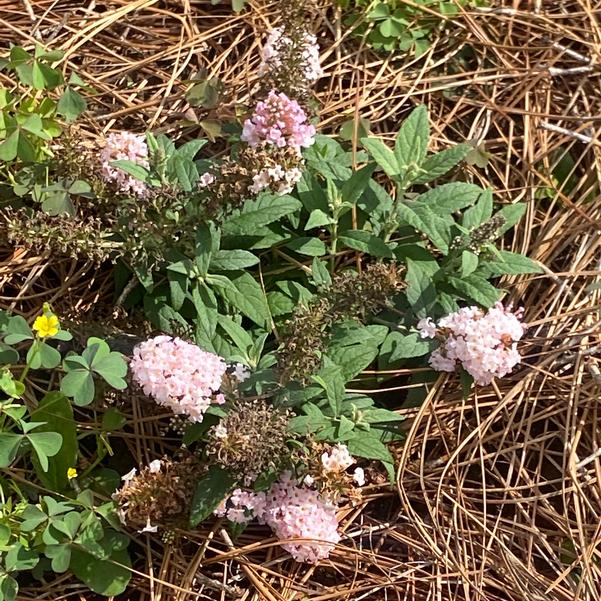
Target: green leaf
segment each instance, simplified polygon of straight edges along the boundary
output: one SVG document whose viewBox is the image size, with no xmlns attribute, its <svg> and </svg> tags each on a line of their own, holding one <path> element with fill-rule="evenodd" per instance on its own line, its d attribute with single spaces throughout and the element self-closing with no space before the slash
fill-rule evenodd
<svg viewBox="0 0 601 601">
<path fill-rule="evenodd" d="M 492 217 L 493 205 L 492 189 L 485 189 L 476 204 L 465 211 L 462 220 L 462 226 L 468 230 L 472 230 L 486 222 Z"/>
<path fill-rule="evenodd" d="M 448 282 L 462 295 L 468 299 L 472 299 L 482 306 L 488 308 L 494 305 L 500 299 L 500 291 L 486 280 L 475 274 L 462 278 L 448 277 Z"/>
<path fill-rule="evenodd" d="M 370 408 L 363 412 L 362 421 L 371 424 L 379 424 L 401 422 L 406 420 L 406 416 L 394 412 L 383 408 Z"/>
<path fill-rule="evenodd" d="M 25 436 L 33 448 L 39 461 L 41 469 L 45 472 L 47 472 L 49 468 L 48 458 L 56 455 L 59 451 L 61 447 L 63 438 L 62 435 L 56 432 L 35 432 Z"/>
<path fill-rule="evenodd" d="M 394 256 L 391 249 L 387 246 L 385 242 L 370 232 L 363 230 L 348 230 L 339 235 L 339 240 L 348 247 L 367 253 L 373 256 L 384 258 L 391 258 Z"/>
<path fill-rule="evenodd" d="M 32 420 L 46 422 L 43 426 L 36 428 L 36 435 L 43 432 L 60 432 L 62 439 L 62 444 L 59 452 L 50 459 L 46 470 L 42 470 L 39 461 L 34 458 L 34 465 L 38 479 L 48 488 L 57 492 L 69 489 L 69 482 L 67 476 L 67 470 L 76 465 L 78 449 L 77 430 L 71 405 L 67 397 L 59 392 L 50 392 L 43 397 L 38 406 L 31 414 Z"/>
<path fill-rule="evenodd" d="M 423 172 L 413 180 L 413 184 L 423 184 L 428 183 L 445 174 L 462 160 L 463 160 L 471 149 L 470 144 L 460 144 L 453 147 L 437 153 L 433 155 L 426 157 L 421 166 Z"/>
<path fill-rule="evenodd" d="M 57 107 L 57 113 L 65 118 L 66 122 L 73 122 L 86 110 L 87 106 L 85 99 L 76 91 L 72 87 L 67 87 L 64 91 L 59 100 Z"/>
<path fill-rule="evenodd" d="M 20 134 L 19 130 L 15 129 L 0 145 L 0 160 L 8 162 L 13 161 L 17 157 L 19 144 Z"/>
<path fill-rule="evenodd" d="M 245 355 L 246 355 L 253 345 L 253 340 L 246 330 L 239 325 L 230 318 L 226 316 L 219 316 L 219 326 L 223 328 L 227 333 L 238 349 Z"/>
<path fill-rule="evenodd" d="M 420 195 L 410 203 L 415 206 L 425 205 L 435 214 L 442 217 L 452 214 L 476 203 L 485 192 L 483 189 L 476 185 L 462 182 L 452 182 L 435 187 Z"/>
<path fill-rule="evenodd" d="M 177 149 L 177 153 L 178 155 L 188 159 L 193 160 L 198 152 L 206 145 L 208 141 L 203 139 L 195 139 L 187 142 Z"/>
<path fill-rule="evenodd" d="M 23 435 L 9 432 L 0 432 L 0 467 L 7 467 L 15 460 L 21 443 L 23 439 Z"/>
<path fill-rule="evenodd" d="M 7 573 L 3 573 L 5 574 L 0 574 L 0 601 L 15 601 L 19 588 L 17 581 L 11 576 Z"/>
<path fill-rule="evenodd" d="M 483 265 L 483 270 L 489 277 L 505 275 L 512 275 L 534 273 L 544 273 L 543 268 L 536 262 L 523 255 L 507 251 L 501 250 L 496 252 L 498 253 L 498 259 L 490 261 L 486 261 Z"/>
<path fill-rule="evenodd" d="M 44 552 L 45 556 L 52 560 L 51 563 L 52 570 L 57 573 L 63 573 L 68 570 L 71 559 L 71 547 L 67 544 L 57 544 L 55 545 L 46 545 Z"/>
<path fill-rule="evenodd" d="M 25 319 L 21 316 L 15 316 L 10 318 L 6 330 L 7 334 L 5 337 L 4 342 L 11 345 L 16 344 L 25 340 L 30 340 L 34 338 L 33 332 Z"/>
<path fill-rule="evenodd" d="M 61 381 L 60 389 L 63 393 L 73 399 L 78 406 L 84 406 L 90 404 L 94 398 L 95 388 L 92 375 L 88 369 L 75 369 L 68 371 Z"/>
<path fill-rule="evenodd" d="M 325 255 L 327 251 L 325 244 L 321 239 L 312 237 L 298 237 L 286 243 L 285 247 L 300 254 L 316 257 Z"/>
<path fill-rule="evenodd" d="M 304 229 L 306 231 L 316 228 L 333 224 L 335 221 L 333 218 L 322 210 L 317 208 L 312 210 L 305 226 Z"/>
<path fill-rule="evenodd" d="M 254 235 L 259 227 L 272 223 L 299 210 L 302 205 L 298 200 L 290 196 L 273 196 L 268 194 L 264 194 L 255 200 L 247 201 L 239 215 L 233 216 L 226 220 L 223 226 L 223 231 L 224 235 Z"/>
<path fill-rule="evenodd" d="M 92 362 L 91 367 L 93 371 L 101 377 L 112 387 L 119 390 L 123 390 L 127 387 L 127 383 L 124 379 L 127 373 L 127 364 L 123 355 L 120 353 L 112 351 L 108 355 L 102 356 L 96 356 Z"/>
<path fill-rule="evenodd" d="M 420 165 L 426 156 L 430 133 L 427 109 L 425 105 L 421 105 L 413 110 L 406 120 L 403 122 L 395 141 L 395 149 L 394 154 L 399 165 L 404 169 L 413 164 Z"/>
<path fill-rule="evenodd" d="M 330 274 L 326 266 L 323 261 L 319 260 L 318 258 L 314 258 L 312 264 L 312 277 L 315 284 L 317 287 L 324 286 L 326 287 L 331 285 L 332 281 Z"/>
<path fill-rule="evenodd" d="M 402 35 L 406 28 L 406 23 L 397 19 L 393 18 L 388 18 L 380 23 L 378 27 L 379 31 L 384 37 L 389 38 L 396 38 Z"/>
<path fill-rule="evenodd" d="M 59 365 L 61 361 L 61 355 L 59 351 L 46 343 L 39 341 L 39 348 L 37 356 L 38 357 L 42 367 L 48 369 L 53 369 Z"/>
<path fill-rule="evenodd" d="M 394 460 L 387 447 L 376 437 L 370 436 L 366 433 L 361 433 L 347 442 L 347 447 L 351 455 L 368 459 L 379 460 L 385 463 L 393 464 Z"/>
<path fill-rule="evenodd" d="M 15 380 L 11 372 L 6 368 L 2 370 L 0 377 L 0 388 L 8 397 L 16 399 L 21 398 L 21 397 L 25 391 L 25 387 L 23 383 Z M 17 361 L 18 359 L 18 353 L 17 355 Z"/>
<path fill-rule="evenodd" d="M 208 518 L 233 487 L 235 483 L 235 478 L 225 470 L 216 465 L 211 465 L 206 475 L 201 478 L 198 483 L 195 491 L 191 505 L 190 518 L 190 527 L 195 528 L 199 523 Z"/>
<path fill-rule="evenodd" d="M 345 392 L 345 379 L 341 368 L 332 361 L 329 357 L 324 357 L 324 365 L 317 374 L 312 376 L 311 379 L 320 386 L 321 386 L 326 393 L 328 406 L 333 417 L 338 417 L 341 413 L 343 400 Z"/>
<path fill-rule="evenodd" d="M 382 350 L 390 348 L 390 354 L 387 361 L 392 362 L 404 359 L 425 356 L 430 350 L 430 343 L 426 340 L 422 340 L 418 333 L 403 334 L 397 331 L 393 331 L 389 333 Z"/>
<path fill-rule="evenodd" d="M 72 555 L 69 567 L 82 582 L 94 592 L 109 597 L 120 595 L 125 591 L 131 578 L 131 562 L 126 549 L 127 539 L 115 532 L 109 530 L 99 543 L 110 558 L 103 560 L 99 559 L 88 553 L 76 548 L 72 548 Z"/>
<path fill-rule="evenodd" d="M 218 250 L 212 254 L 210 262 L 210 270 L 215 271 L 230 271 L 243 269 L 254 266 L 259 263 L 259 258 L 249 251 L 241 250 Z"/>
<path fill-rule="evenodd" d="M 44 131 L 44 127 L 42 119 L 39 115 L 34 113 L 28 117 L 21 125 L 22 129 L 23 129 L 46 141 L 52 138 Z"/>
<path fill-rule="evenodd" d="M 193 190 L 197 182 L 199 176 L 196 164 L 192 160 L 176 154 L 169 161 L 169 166 L 175 173 L 177 180 L 177 182 L 184 191 L 189 192 Z"/>
<path fill-rule="evenodd" d="M 413 201 L 409 203 L 400 202 L 397 208 L 399 217 L 402 220 L 419 232 L 426 234 L 433 244 L 446 255 L 449 249 L 450 231 L 452 220 L 442 218 L 436 214 L 426 205 L 419 205 Z"/>
<path fill-rule="evenodd" d="M 15 544 L 6 554 L 4 560 L 4 565 L 7 572 L 18 571 L 24 571 L 33 569 L 39 563 L 39 556 L 37 552 L 27 549 L 21 544 Z"/>
<path fill-rule="evenodd" d="M 102 422 L 101 426 L 103 431 L 109 432 L 121 429 L 127 422 L 126 418 L 120 410 L 116 407 L 109 407 L 104 413 L 102 417 Z"/>
<path fill-rule="evenodd" d="M 374 165 L 369 164 L 354 172 L 348 180 L 344 182 L 341 191 L 342 200 L 354 205 L 359 200 L 367 188 L 371 180 L 371 177 L 374 171 Z"/>
<path fill-rule="evenodd" d="M 260 326 L 267 327 L 270 321 L 270 316 L 268 304 L 263 290 L 259 284 L 250 273 L 245 272 L 232 278 L 229 282 L 230 286 L 224 286 L 222 282 L 214 284 L 223 298 L 233 306 Z"/>
<path fill-rule="evenodd" d="M 376 162 L 384 171 L 388 176 L 394 179 L 403 172 L 403 166 L 399 163 L 398 159 L 392 151 L 380 140 L 373 138 L 363 138 L 361 141 L 362 145 L 367 149 Z"/>
<path fill-rule="evenodd" d="M 111 167 L 117 168 L 121 170 L 135 178 L 143 182 L 147 182 L 150 178 L 150 173 L 148 169 L 132 161 L 123 159 L 110 162 Z"/>
<path fill-rule="evenodd" d="M 477 269 L 479 260 L 478 256 L 474 253 L 467 250 L 463 250 L 461 258 L 461 273 L 462 277 L 468 276 L 474 272 Z"/>
<path fill-rule="evenodd" d="M 327 355 L 335 364 L 339 366 L 344 380 L 349 381 L 366 368 L 375 360 L 378 354 L 379 346 L 384 340 L 388 332 L 388 328 L 384 326 L 362 326 L 351 322 L 338 325 L 334 327 Z"/>
<path fill-rule="evenodd" d="M 54 216 L 58 215 L 62 213 L 72 216 L 75 214 L 75 208 L 67 191 L 65 190 L 53 190 L 49 191 L 43 191 L 41 195 L 42 203 L 42 210 L 49 215 Z"/>
<path fill-rule="evenodd" d="M 527 210 L 528 206 L 526 203 L 515 203 L 517 204 L 508 205 L 502 208 L 497 214 L 503 217 L 506 221 L 505 225 L 500 228 L 498 234 L 500 236 L 515 226 L 520 221 Z"/>
</svg>

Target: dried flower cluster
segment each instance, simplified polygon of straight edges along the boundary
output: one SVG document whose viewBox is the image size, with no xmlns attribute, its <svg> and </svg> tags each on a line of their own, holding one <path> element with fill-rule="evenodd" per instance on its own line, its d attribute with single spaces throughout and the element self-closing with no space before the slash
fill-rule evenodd
<svg viewBox="0 0 601 601">
<path fill-rule="evenodd" d="M 134 349 L 130 367 L 133 378 L 142 388 L 144 393 L 154 398 L 157 403 L 171 409 L 175 414 L 186 415 L 192 422 L 202 422 L 204 414 L 211 403 L 222 404 L 226 401 L 219 391 L 227 366 L 221 357 L 201 349 L 197 346 L 176 338 L 161 335 L 150 339 L 138 345 Z"/>
<path fill-rule="evenodd" d="M 290 193 L 302 174 L 303 160 L 299 158 L 295 149 L 290 147 L 264 149 L 245 146 L 234 156 L 223 160 L 215 174 L 209 173 L 201 175 L 200 190 L 207 193 L 203 205 L 207 214 L 212 217 L 242 206 L 249 197 L 267 189 L 277 194 Z"/>
<path fill-rule="evenodd" d="M 145 183 L 129 175 L 122 170 L 111 165 L 112 161 L 123 160 L 129 160 L 141 166 L 148 168 L 148 148 L 144 136 L 126 132 L 110 133 L 106 139 L 106 143 L 100 154 L 102 175 L 107 182 L 114 183 L 120 192 L 132 194 L 139 197 L 147 195 L 147 187 Z"/>
<path fill-rule="evenodd" d="M 304 472 L 302 479 L 303 484 L 317 489 L 323 498 L 333 503 L 337 503 L 344 499 L 349 499 L 354 502 L 360 500 L 361 492 L 359 488 L 365 484 L 365 473 L 362 467 L 356 467 L 351 473 L 349 469 L 356 463 L 356 459 L 351 455 L 346 445 L 340 443 L 333 446 L 311 441 L 293 456 L 293 462 L 297 465 L 302 465 Z"/>
<path fill-rule="evenodd" d="M 334 276 L 331 286 L 316 296 L 309 305 L 299 305 L 294 314 L 287 322 L 278 354 L 278 366 L 285 380 L 296 379 L 304 382 L 320 367 L 322 354 L 326 349 L 333 325 L 346 319 L 361 320 L 384 309 L 398 290 L 399 278 L 395 264 L 373 263 L 360 273 L 346 271 Z"/>
<path fill-rule="evenodd" d="M 478 255 L 482 252 L 482 246 L 493 241 L 497 238 L 500 229 L 505 225 L 506 221 L 502 215 L 497 214 L 481 225 L 475 228 L 467 236 L 459 236 L 454 239 L 452 244 L 453 248 L 464 248 Z"/>
<path fill-rule="evenodd" d="M 268 524 L 279 540 L 286 541 L 282 546 L 299 562 L 314 563 L 329 556 L 331 551 L 340 539 L 335 505 L 323 499 L 317 491 L 301 484 L 291 476 L 290 472 L 284 472 L 266 493 L 244 492 L 236 489 L 229 500 L 220 505 L 216 513 L 238 523 L 246 523 L 255 518 L 261 523 Z"/>
<path fill-rule="evenodd" d="M 290 436 L 287 431 L 289 415 L 287 411 L 275 408 L 263 400 L 236 400 L 227 415 L 214 427 L 208 432 L 207 452 L 210 457 L 235 476 L 237 480 L 248 486 L 262 473 L 271 468 L 277 469 L 288 455 L 286 441 Z"/>
<path fill-rule="evenodd" d="M 39 210 L 33 211 L 25 207 L 16 209 L 8 207 L 0 212 L 1 225 L 8 242 L 13 245 L 31 249 L 39 253 L 45 250 L 57 255 L 66 256 L 76 259 L 86 258 L 98 264 L 110 258 L 119 247 L 118 243 L 111 240 L 111 233 L 99 218 L 91 217 L 74 219 L 68 215 L 64 214 L 53 216 Z"/>
<path fill-rule="evenodd" d="M 505 308 L 500 302 L 485 313 L 477 307 L 463 308 L 441 319 L 436 324 L 429 318 L 420 320 L 418 327 L 423 338 L 440 338 L 441 346 L 431 354 L 429 363 L 437 371 L 454 372 L 458 363 L 473 377 L 475 382 L 480 385 L 489 385 L 495 377 L 504 377 L 522 360 L 516 346 L 524 333 L 525 327 L 521 321 L 523 310 L 512 312 L 511 306 Z"/>
<path fill-rule="evenodd" d="M 201 476 L 204 469 L 196 457 L 190 455 L 179 460 L 163 459 L 154 461 L 137 473 L 135 468 L 123 477 L 123 486 L 112 495 L 117 504 L 119 516 L 122 522 L 136 528 L 141 532 L 156 532 L 159 527 L 166 528 L 179 525 L 183 526 L 187 523 L 190 505 L 197 481 Z"/>
</svg>

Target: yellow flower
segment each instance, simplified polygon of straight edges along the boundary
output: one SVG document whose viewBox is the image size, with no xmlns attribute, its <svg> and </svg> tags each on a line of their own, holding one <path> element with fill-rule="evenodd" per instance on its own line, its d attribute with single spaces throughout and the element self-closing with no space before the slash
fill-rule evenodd
<svg viewBox="0 0 601 601">
<path fill-rule="evenodd" d="M 53 314 L 37 316 L 33 325 L 33 330 L 38 333 L 39 337 L 44 338 L 55 336 L 59 330 L 59 320 L 57 316 Z"/>
<path fill-rule="evenodd" d="M 69 480 L 76 478 L 78 474 L 76 469 L 72 467 L 67 470 L 67 476 Z"/>
</svg>

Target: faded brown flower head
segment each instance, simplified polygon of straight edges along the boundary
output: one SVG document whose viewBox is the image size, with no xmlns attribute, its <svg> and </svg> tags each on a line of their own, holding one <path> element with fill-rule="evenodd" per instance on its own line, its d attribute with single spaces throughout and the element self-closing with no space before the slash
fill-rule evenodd
<svg viewBox="0 0 601 601">
<path fill-rule="evenodd" d="M 251 199 L 255 194 L 248 189 L 254 184 L 253 177 L 264 169 L 274 168 L 279 165 L 283 170 L 289 170 L 300 166 L 302 161 L 294 149 L 289 147 L 264 149 L 243 146 L 236 156 L 224 158 L 217 173 L 215 173 L 215 181 L 206 188 L 207 192 L 206 197 L 203 201 L 203 206 L 208 217 L 214 218 L 220 216 L 225 216 L 233 210 L 242 207 L 246 200 Z"/>
<path fill-rule="evenodd" d="M 478 255 L 482 252 L 482 246 L 495 240 L 499 234 L 499 230 L 505 225 L 506 220 L 502 215 L 496 214 L 490 219 L 472 230 L 468 235 L 462 236 L 457 236 L 453 241 L 452 248 L 464 248 Z"/>
<path fill-rule="evenodd" d="M 308 306 L 299 305 L 290 319 L 286 322 L 278 354 L 278 366 L 284 381 L 295 380 L 306 383 L 312 374 L 318 370 L 321 365 L 323 353 L 327 350 L 332 328 L 335 324 L 349 319 L 361 321 L 385 308 L 400 286 L 400 278 L 395 264 L 374 263 L 369 265 L 360 273 L 346 271 L 334 276 L 331 286 L 317 294 Z"/>
<path fill-rule="evenodd" d="M 110 240 L 111 233 L 99 218 L 91 216 L 83 218 L 75 218 L 65 214 L 57 215 L 50 215 L 40 210 L 33 210 L 23 207 L 18 209 L 6 208 L 0 212 L 0 227 L 4 232 L 8 242 L 12 245 L 34 250 L 38 253 L 48 251 L 55 255 L 79 259 L 84 257 L 98 264 L 109 259 L 119 245 Z"/>
<path fill-rule="evenodd" d="M 289 415 L 288 411 L 276 408 L 261 399 L 255 400 L 236 400 L 229 412 L 218 424 L 209 431 L 206 450 L 211 460 L 219 464 L 231 473 L 245 486 L 249 486 L 262 473 L 270 468 L 277 468 L 289 454 L 286 442 L 290 435 L 287 430 Z"/>
<path fill-rule="evenodd" d="M 327 470 L 322 460 L 322 454 L 332 452 L 332 445 L 312 440 L 308 440 L 305 446 L 297 449 L 293 455 L 293 464 L 303 466 L 303 479 L 306 484 L 312 486 L 318 490 L 322 497 L 335 504 L 347 499 L 354 503 L 361 501 L 361 491 L 354 479 L 353 472 L 357 465 L 353 464 L 346 470 Z"/>
<path fill-rule="evenodd" d="M 196 483 L 205 469 L 197 458 L 190 454 L 179 460 L 165 458 L 154 462 L 142 469 L 140 473 L 126 478 L 123 487 L 112 496 L 119 506 L 119 513 L 125 523 L 137 529 L 143 529 L 149 525 L 168 530 L 173 527 L 184 526 L 187 522 L 190 506 Z"/>
</svg>

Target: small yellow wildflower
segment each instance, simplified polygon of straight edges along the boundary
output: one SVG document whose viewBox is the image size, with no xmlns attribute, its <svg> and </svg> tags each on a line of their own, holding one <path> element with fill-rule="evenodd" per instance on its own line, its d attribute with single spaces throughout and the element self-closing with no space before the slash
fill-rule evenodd
<svg viewBox="0 0 601 601">
<path fill-rule="evenodd" d="M 76 469 L 72 467 L 67 470 L 67 476 L 70 481 L 78 476 L 78 473 Z"/>
<path fill-rule="evenodd" d="M 57 316 L 53 314 L 48 315 L 44 314 L 36 318 L 33 325 L 33 330 L 38 333 L 40 338 L 45 338 L 55 336 L 59 330 L 59 320 Z"/>
</svg>

